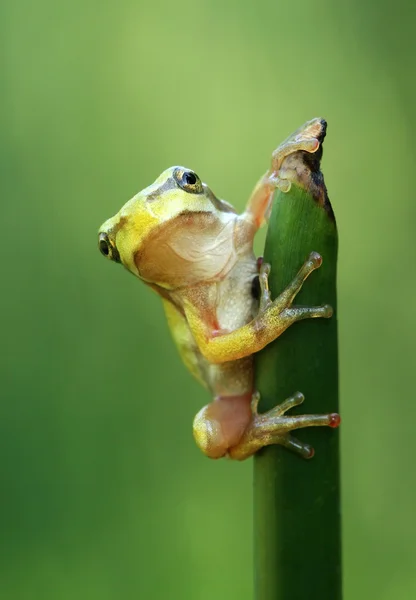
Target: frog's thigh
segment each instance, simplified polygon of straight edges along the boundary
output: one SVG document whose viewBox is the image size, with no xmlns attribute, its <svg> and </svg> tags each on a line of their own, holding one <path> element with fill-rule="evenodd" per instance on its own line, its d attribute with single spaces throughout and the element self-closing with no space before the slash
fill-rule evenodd
<svg viewBox="0 0 416 600">
<path fill-rule="evenodd" d="M 202 451 L 210 458 L 220 458 L 226 455 L 229 449 L 234 446 L 239 442 L 250 422 L 252 418 L 252 413 L 250 404 L 251 398 L 251 393 L 243 395 L 235 396 L 218 397 L 211 403 L 201 409 L 195 417 L 193 425 L 193 433 L 197 444 Z"/>
</svg>

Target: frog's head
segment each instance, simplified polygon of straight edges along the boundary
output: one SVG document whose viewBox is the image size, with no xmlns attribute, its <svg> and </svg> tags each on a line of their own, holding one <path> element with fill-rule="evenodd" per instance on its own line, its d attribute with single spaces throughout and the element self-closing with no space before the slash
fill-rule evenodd
<svg viewBox="0 0 416 600">
<path fill-rule="evenodd" d="M 163 172 L 154 183 L 129 200 L 116 215 L 105 222 L 99 229 L 99 249 L 104 256 L 116 262 L 120 262 L 131 272 L 145 281 L 169 289 L 173 289 L 217 277 L 234 261 L 234 227 L 236 215 L 232 206 L 216 197 L 192 170 L 181 167 L 172 167 Z"/>
</svg>

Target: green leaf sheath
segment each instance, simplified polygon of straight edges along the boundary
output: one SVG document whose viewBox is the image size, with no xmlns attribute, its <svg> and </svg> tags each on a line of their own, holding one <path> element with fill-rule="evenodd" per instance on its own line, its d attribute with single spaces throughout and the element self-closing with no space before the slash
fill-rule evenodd
<svg viewBox="0 0 416 600">
<path fill-rule="evenodd" d="M 330 319 L 310 319 L 294 324 L 279 338 L 256 356 L 256 387 L 261 393 L 259 411 L 265 412 L 298 390 L 305 395 L 305 402 L 290 413 L 297 414 L 338 412 L 338 366 L 336 284 L 337 234 L 336 225 L 320 169 L 321 148 L 314 157 L 301 151 L 291 156 L 303 174 L 287 193 L 276 192 L 265 248 L 264 260 L 271 264 L 270 285 L 272 298 L 276 297 L 292 279 L 311 251 L 320 252 L 324 263 L 306 281 L 294 304 L 303 305 L 331 304 L 335 315 Z M 279 446 L 269 446 L 254 457 L 254 530 L 255 552 L 255 600 L 339 600 L 341 596 L 341 541 L 339 463 L 339 431 L 324 427 L 314 427 L 295 431 L 293 435 L 315 447 L 315 456 L 310 460 L 305 460 Z"/>
</svg>

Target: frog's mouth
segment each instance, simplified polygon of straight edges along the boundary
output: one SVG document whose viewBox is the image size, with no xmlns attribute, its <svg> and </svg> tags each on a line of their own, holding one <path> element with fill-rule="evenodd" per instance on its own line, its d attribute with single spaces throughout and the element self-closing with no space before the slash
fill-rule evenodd
<svg viewBox="0 0 416 600">
<path fill-rule="evenodd" d="M 120 255 L 118 250 L 113 240 L 112 241 L 106 232 L 100 232 L 99 237 L 98 244 L 101 254 L 110 260 L 115 261 L 113 262 L 121 263 Z"/>
</svg>

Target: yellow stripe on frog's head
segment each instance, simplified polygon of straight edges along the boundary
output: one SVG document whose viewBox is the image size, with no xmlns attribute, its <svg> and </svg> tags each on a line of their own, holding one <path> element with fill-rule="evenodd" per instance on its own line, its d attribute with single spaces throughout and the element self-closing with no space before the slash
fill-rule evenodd
<svg viewBox="0 0 416 600">
<path fill-rule="evenodd" d="M 234 212 L 231 206 L 215 197 L 206 185 L 202 183 L 197 175 L 192 171 L 183 167 L 171 167 L 163 172 L 154 183 L 137 194 L 127 202 L 115 216 L 107 220 L 99 229 L 99 248 L 103 255 L 116 262 L 120 262 L 135 275 L 140 276 L 134 258 L 136 254 L 143 245 L 145 239 L 155 228 L 175 218 L 183 212 Z"/>
</svg>

